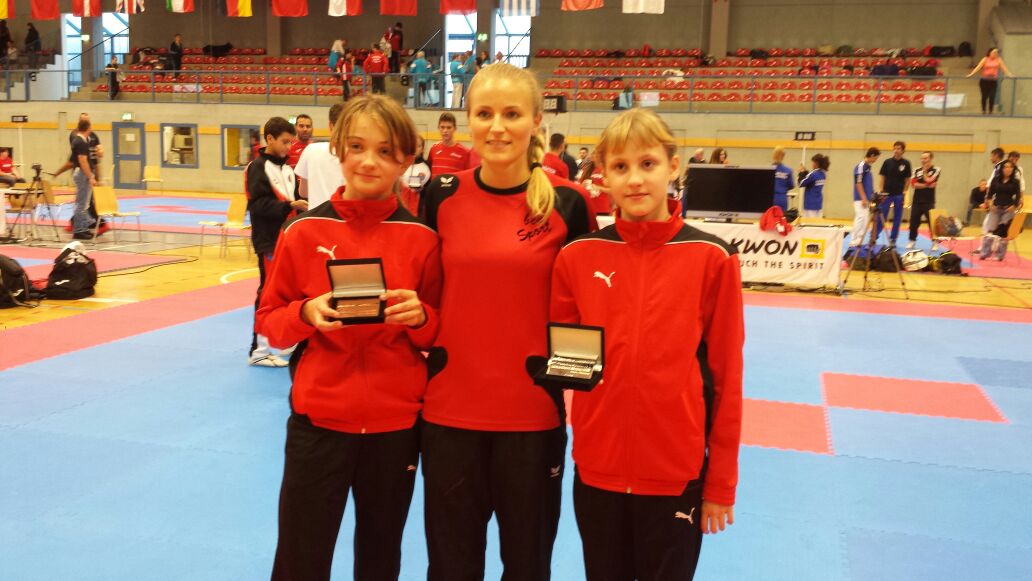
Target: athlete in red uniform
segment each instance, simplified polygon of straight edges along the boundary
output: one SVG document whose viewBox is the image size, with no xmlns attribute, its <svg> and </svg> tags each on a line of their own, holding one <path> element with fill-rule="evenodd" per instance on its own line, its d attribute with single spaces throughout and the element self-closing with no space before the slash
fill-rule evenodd
<svg viewBox="0 0 1032 581">
<path fill-rule="evenodd" d="M 449 174 L 458 172 L 475 166 L 470 165 L 471 153 L 467 147 L 455 141 L 454 136 L 456 128 L 456 120 L 453 114 L 447 112 L 440 115 L 438 128 L 443 140 L 431 147 L 427 156 L 427 161 L 431 169 L 431 178 L 443 174 Z"/>
<path fill-rule="evenodd" d="M 426 222 L 441 236 L 444 285 L 442 296 L 440 333 L 430 357 L 431 377 L 424 402 L 423 465 L 430 581 L 482 581 L 487 527 L 493 513 L 499 524 L 504 579 L 547 580 L 550 576 L 551 553 L 558 522 L 566 437 L 557 406 L 545 391 L 534 385 L 524 369 L 527 356 L 544 353 L 551 269 L 560 246 L 591 229 L 593 222 L 578 186 L 540 170 L 543 145 L 537 133 L 543 111 L 540 89 L 530 73 L 507 64 L 495 64 L 478 72 L 467 95 L 469 125 L 475 149 L 482 159 L 479 168 L 436 177 L 424 192 Z"/>
<path fill-rule="evenodd" d="M 426 385 L 426 363 L 421 351 L 431 347 L 439 324 L 434 309 L 440 290 L 438 237 L 399 205 L 392 187 L 413 158 L 417 132 L 400 105 L 382 96 L 350 99 L 332 135 L 348 183 L 332 196 L 330 201 L 288 223 L 276 247 L 277 258 L 262 296 L 257 326 L 276 345 L 299 344 L 292 358 L 291 416 L 287 424 L 286 454 L 279 512 L 279 537 L 272 580 L 329 580 L 334 549 L 349 489 L 356 503 L 355 579 L 397 580 L 400 569 L 402 535 L 412 495 L 418 461 L 419 439 L 416 423 Z M 328 259 L 381 258 L 388 291 L 381 297 L 388 302 L 384 324 L 343 325 L 329 303 Z"/>
<path fill-rule="evenodd" d="M 675 200 L 667 200 L 667 184 L 678 175 L 677 145 L 667 126 L 652 111 L 633 109 L 618 116 L 605 131 L 595 153 L 606 174 L 619 211 L 615 224 L 566 245 L 556 259 L 551 298 L 551 315 L 555 321 L 604 327 L 606 348 L 603 381 L 590 392 L 574 392 L 572 419 L 575 464 L 574 505 L 582 540 L 588 581 L 645 579 L 661 581 L 691 580 L 696 567 L 703 532 L 715 533 L 733 522 L 741 416 L 742 349 L 744 339 L 740 268 L 734 246 L 682 223 Z"/>
</svg>

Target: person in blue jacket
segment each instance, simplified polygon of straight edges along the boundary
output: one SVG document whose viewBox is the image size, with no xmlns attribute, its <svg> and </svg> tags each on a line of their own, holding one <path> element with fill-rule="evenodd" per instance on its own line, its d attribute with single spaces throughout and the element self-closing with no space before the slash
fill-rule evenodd
<svg viewBox="0 0 1032 581">
<path fill-rule="evenodd" d="M 772 162 L 775 172 L 773 204 L 780 207 L 784 211 L 788 211 L 788 192 L 795 187 L 792 170 L 787 166 L 783 162 L 785 155 L 785 149 L 781 146 L 776 146 L 773 151 L 773 157 Z"/>
<path fill-rule="evenodd" d="M 409 65 L 409 69 L 412 74 L 415 88 L 414 97 L 414 102 L 416 107 L 424 106 L 427 102 L 427 92 L 431 69 L 431 64 L 425 57 L 425 51 L 418 51 L 415 58 Z"/>
<path fill-rule="evenodd" d="M 802 216 L 822 218 L 823 198 L 823 189 L 825 184 L 830 163 L 828 156 L 818 153 L 811 158 L 812 164 L 812 169 L 808 174 L 804 165 L 800 164 L 800 179 L 799 186 L 804 188 Z"/>
</svg>

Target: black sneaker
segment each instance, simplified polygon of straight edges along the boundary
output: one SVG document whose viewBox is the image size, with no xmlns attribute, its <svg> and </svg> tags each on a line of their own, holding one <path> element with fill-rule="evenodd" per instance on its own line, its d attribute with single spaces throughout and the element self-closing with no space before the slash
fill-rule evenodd
<svg viewBox="0 0 1032 581">
<path fill-rule="evenodd" d="M 92 232 L 78 232 L 73 234 L 73 238 L 79 240 L 92 240 L 94 237 Z"/>
</svg>

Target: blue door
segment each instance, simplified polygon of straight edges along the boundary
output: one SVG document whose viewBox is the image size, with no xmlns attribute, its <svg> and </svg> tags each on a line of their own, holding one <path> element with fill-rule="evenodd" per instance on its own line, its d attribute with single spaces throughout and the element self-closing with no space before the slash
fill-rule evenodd
<svg viewBox="0 0 1032 581">
<path fill-rule="evenodd" d="M 112 139 L 114 146 L 113 160 L 114 170 L 114 188 L 119 189 L 146 189 L 143 181 L 146 156 L 145 145 L 145 123 L 115 122 L 112 126 Z"/>
</svg>

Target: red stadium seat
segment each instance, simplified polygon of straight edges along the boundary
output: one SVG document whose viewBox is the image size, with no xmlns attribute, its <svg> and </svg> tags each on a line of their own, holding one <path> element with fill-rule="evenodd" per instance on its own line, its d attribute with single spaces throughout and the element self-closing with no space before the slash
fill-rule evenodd
<svg viewBox="0 0 1032 581">
<path fill-rule="evenodd" d="M 693 87 L 697 90 L 708 90 L 710 87 L 710 82 L 704 79 L 695 81 Z M 719 82 L 718 80 L 714 82 Z"/>
<path fill-rule="evenodd" d="M 733 80 L 728 83 L 727 88 L 731 90 L 742 90 L 744 87 L 744 82 L 737 80 Z"/>
<path fill-rule="evenodd" d="M 691 101 L 696 102 L 707 101 L 709 96 L 705 93 L 698 92 L 694 92 L 691 96 Z"/>
<path fill-rule="evenodd" d="M 743 57 L 744 56 L 749 56 L 750 52 L 750 50 L 745 48 L 739 48 L 734 52 L 735 56 Z"/>
<path fill-rule="evenodd" d="M 804 102 L 808 103 L 813 101 L 813 93 L 800 93 L 798 96 L 798 102 Z"/>
<path fill-rule="evenodd" d="M 941 81 L 936 81 L 931 83 L 930 88 L 933 91 L 944 91 L 946 88 L 946 84 Z"/>
<path fill-rule="evenodd" d="M 893 102 L 899 104 L 905 104 L 911 102 L 911 97 L 906 94 L 898 94 L 893 97 Z"/>
<path fill-rule="evenodd" d="M 792 103 L 796 102 L 797 98 L 795 94 L 791 93 L 783 93 L 779 99 L 781 102 Z"/>
<path fill-rule="evenodd" d="M 780 89 L 785 90 L 797 90 L 797 84 L 795 81 L 787 80 L 780 83 Z"/>
<path fill-rule="evenodd" d="M 710 93 L 707 97 L 707 101 L 712 102 L 717 102 L 722 100 L 722 95 L 719 93 Z"/>
<path fill-rule="evenodd" d="M 826 103 L 834 101 L 834 96 L 828 93 L 821 93 L 817 95 L 817 103 Z"/>
<path fill-rule="evenodd" d="M 763 93 L 761 99 L 762 102 L 776 102 L 778 99 L 778 95 L 775 93 L 771 93 Z"/>
<path fill-rule="evenodd" d="M 798 89 L 804 91 L 808 91 L 813 90 L 814 86 L 814 82 L 809 80 L 805 80 L 798 83 Z"/>
<path fill-rule="evenodd" d="M 871 103 L 872 99 L 871 95 L 862 93 L 855 95 L 854 100 L 857 103 Z"/>
<path fill-rule="evenodd" d="M 716 80 L 711 83 L 710 88 L 713 90 L 724 90 L 729 86 L 724 81 Z"/>
<path fill-rule="evenodd" d="M 835 101 L 839 103 L 852 103 L 854 100 L 853 94 L 843 93 L 835 96 Z"/>
<path fill-rule="evenodd" d="M 817 89 L 821 91 L 827 91 L 831 90 L 833 85 L 831 81 L 823 80 L 816 83 Z"/>
</svg>

